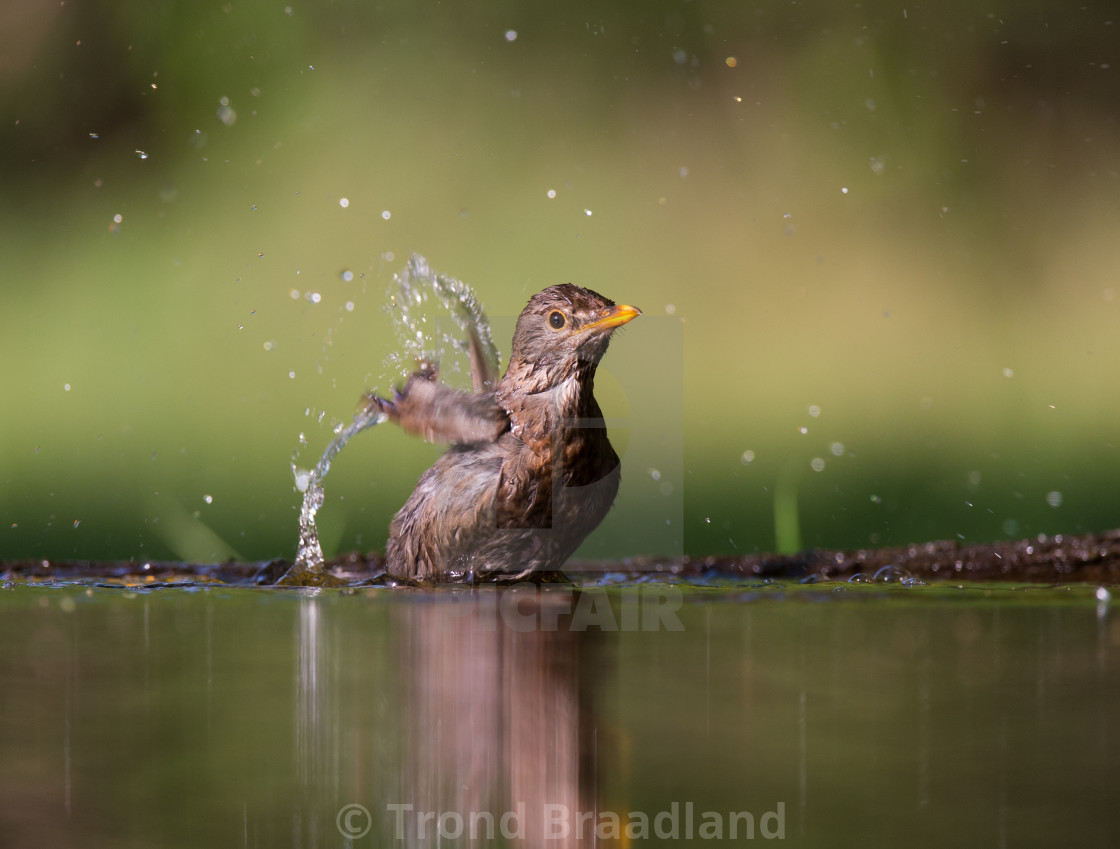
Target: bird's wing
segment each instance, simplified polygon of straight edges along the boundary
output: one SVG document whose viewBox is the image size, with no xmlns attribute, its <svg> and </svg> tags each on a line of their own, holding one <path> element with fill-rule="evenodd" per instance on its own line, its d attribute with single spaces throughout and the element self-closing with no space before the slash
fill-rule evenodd
<svg viewBox="0 0 1120 849">
<path fill-rule="evenodd" d="M 484 352 L 482 344 L 475 329 L 471 327 L 469 333 L 469 346 L 470 368 L 474 393 L 489 392 L 497 382 L 497 375 L 493 365 Z"/>
<path fill-rule="evenodd" d="M 490 394 L 468 394 L 420 375 L 413 375 L 403 389 L 395 393 L 392 401 L 373 396 L 367 400 L 407 431 L 421 436 L 428 441 L 467 444 L 493 441 L 510 426 L 508 417 Z"/>
</svg>

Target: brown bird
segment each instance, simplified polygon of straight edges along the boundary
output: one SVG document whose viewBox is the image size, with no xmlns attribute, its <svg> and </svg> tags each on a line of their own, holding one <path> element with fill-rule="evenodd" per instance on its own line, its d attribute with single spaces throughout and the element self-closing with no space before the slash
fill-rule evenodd
<svg viewBox="0 0 1120 849">
<path fill-rule="evenodd" d="M 594 374 L 614 330 L 642 313 L 636 307 L 618 304 L 588 289 L 565 283 L 534 294 L 518 319 L 506 374 L 495 384 L 485 368 L 476 338 L 471 340 L 473 395 L 436 382 L 434 368 L 422 367 L 391 400 L 370 396 L 366 401 L 408 430 L 433 441 L 452 442 L 450 449 L 421 477 L 412 495 L 392 520 L 386 548 L 387 572 L 400 577 L 444 581 L 515 578 L 558 569 L 606 515 L 616 495 L 620 479 L 619 460 L 608 439 L 601 411 L 593 395 Z"/>
</svg>

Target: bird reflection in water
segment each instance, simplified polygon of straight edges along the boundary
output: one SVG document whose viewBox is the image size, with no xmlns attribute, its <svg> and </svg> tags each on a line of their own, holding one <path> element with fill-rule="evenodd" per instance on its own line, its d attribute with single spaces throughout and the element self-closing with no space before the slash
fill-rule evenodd
<svg viewBox="0 0 1120 849">
<path fill-rule="evenodd" d="M 497 837 L 514 834 L 514 845 L 559 847 L 592 845 L 592 841 L 558 837 L 545 821 L 549 811 L 594 811 L 596 779 L 596 723 L 589 696 L 596 689 L 587 678 L 601 668 L 600 643 L 589 633 L 567 628 L 574 590 L 563 588 L 489 588 L 458 593 L 461 600 L 409 605 L 400 611 L 404 626 L 399 665 L 405 681 L 404 760 L 400 802 L 414 805 L 410 811 L 391 816 L 389 826 L 403 825 L 407 844 L 423 842 L 418 812 L 458 812 L 468 842 L 472 823 L 480 840 L 492 826 Z M 513 608 L 508 593 L 518 594 L 515 618 L 501 613 Z M 425 830 L 429 836 L 440 823 L 427 822 Z"/>
</svg>

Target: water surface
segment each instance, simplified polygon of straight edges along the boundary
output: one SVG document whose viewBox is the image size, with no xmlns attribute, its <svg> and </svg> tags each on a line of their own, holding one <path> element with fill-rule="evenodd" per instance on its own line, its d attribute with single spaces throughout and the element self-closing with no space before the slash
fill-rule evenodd
<svg viewBox="0 0 1120 849">
<path fill-rule="evenodd" d="M 670 612 L 647 629 L 623 607 L 649 602 L 639 589 L 279 591 L 215 587 L 137 591 L 80 586 L 36 587 L 12 583 L 0 596 L 2 724 L 0 728 L 0 822 L 7 846 L 340 846 L 354 846 L 435 845 L 432 822 L 422 838 L 419 812 L 443 813 L 446 832 L 478 813 L 520 815 L 525 845 L 577 845 L 543 837 L 545 811 L 617 813 L 623 826 L 649 817 L 649 845 L 722 845 L 697 833 L 702 812 L 745 828 L 753 816 L 756 842 L 768 842 L 762 828 L 794 845 L 1108 845 L 1116 824 L 1111 798 L 1120 748 L 1115 721 L 1120 706 L 1120 619 L 1090 589 L 747 584 L 733 589 L 649 589 Z M 671 834 L 675 802 L 679 839 L 656 837 L 652 823 Z M 692 802 L 693 840 L 685 840 L 683 816 Z"/>
</svg>

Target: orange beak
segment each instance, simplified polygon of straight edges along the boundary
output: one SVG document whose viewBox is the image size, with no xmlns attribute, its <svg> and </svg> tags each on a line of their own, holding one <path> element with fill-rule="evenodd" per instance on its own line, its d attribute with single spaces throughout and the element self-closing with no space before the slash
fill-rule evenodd
<svg viewBox="0 0 1120 849">
<path fill-rule="evenodd" d="M 641 315 L 640 309 L 629 305 L 617 305 L 605 311 L 600 318 L 583 326 L 579 332 L 585 332 L 597 328 L 613 328 L 624 324 Z"/>
</svg>

